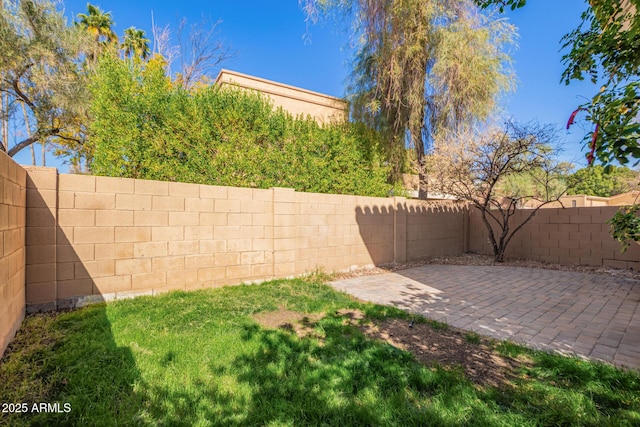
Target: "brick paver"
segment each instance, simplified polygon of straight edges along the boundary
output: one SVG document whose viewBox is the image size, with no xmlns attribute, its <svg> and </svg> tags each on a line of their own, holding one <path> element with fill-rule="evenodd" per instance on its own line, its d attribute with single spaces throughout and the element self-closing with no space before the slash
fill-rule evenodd
<svg viewBox="0 0 640 427">
<path fill-rule="evenodd" d="M 640 281 L 606 275 L 500 266 L 474 266 L 428 265 L 386 274 L 353 278 L 332 282 L 333 286 L 363 300 L 395 306 L 453 326 L 501 339 L 508 339 L 535 348 L 558 351 L 599 360 L 640 370 Z"/>
</svg>

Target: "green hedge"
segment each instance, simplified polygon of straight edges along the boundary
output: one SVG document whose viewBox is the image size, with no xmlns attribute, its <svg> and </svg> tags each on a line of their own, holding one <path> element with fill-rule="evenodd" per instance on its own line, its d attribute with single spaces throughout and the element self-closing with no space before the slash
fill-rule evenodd
<svg viewBox="0 0 640 427">
<path fill-rule="evenodd" d="M 177 87 L 165 75 L 162 63 L 154 60 L 142 65 L 110 57 L 103 57 L 91 86 L 93 96 L 91 134 L 91 146 L 93 153 L 92 173 L 100 175 L 258 188 L 289 187 L 299 191 L 380 196 L 386 196 L 390 188 L 387 179 L 389 171 L 382 154 L 380 136 L 363 125 L 347 123 L 320 126 L 311 118 L 294 117 L 280 109 L 274 109 L 266 98 L 258 94 L 236 89 L 207 86 L 188 92 Z"/>
</svg>

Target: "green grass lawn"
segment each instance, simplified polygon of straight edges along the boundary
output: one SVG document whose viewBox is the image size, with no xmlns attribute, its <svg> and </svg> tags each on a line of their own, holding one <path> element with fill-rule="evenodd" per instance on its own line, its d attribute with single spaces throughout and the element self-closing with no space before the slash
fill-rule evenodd
<svg viewBox="0 0 640 427">
<path fill-rule="evenodd" d="M 420 364 L 412 355 L 382 342 L 367 338 L 356 324 L 348 323 L 336 311 L 347 308 L 363 310 L 368 321 L 387 317 L 408 318 L 404 313 L 391 308 L 359 303 L 314 279 L 296 279 L 186 293 L 180 292 L 97 305 L 71 312 L 28 317 L 0 366 L 0 403 L 57 402 L 70 405 L 71 412 L 56 413 L 0 414 L 0 425 L 275 425 L 421 425 L 489 425 L 512 426 L 543 425 L 640 425 L 640 380 L 638 374 L 598 364 L 527 350 L 509 343 L 495 343 L 496 352 L 525 360 L 512 384 L 498 388 L 473 384 L 460 369 Z M 312 324 L 313 334 L 302 338 L 287 329 L 264 329 L 252 317 L 254 313 L 282 309 L 306 313 L 326 313 L 325 317 Z M 468 335 L 469 342 L 480 341 L 475 335 Z"/>
</svg>

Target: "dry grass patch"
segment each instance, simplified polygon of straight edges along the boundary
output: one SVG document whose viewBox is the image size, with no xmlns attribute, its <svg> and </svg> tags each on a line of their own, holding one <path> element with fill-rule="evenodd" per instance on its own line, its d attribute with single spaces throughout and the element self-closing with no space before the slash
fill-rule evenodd
<svg viewBox="0 0 640 427">
<path fill-rule="evenodd" d="M 302 338 L 318 335 L 314 331 L 314 327 L 317 321 L 324 317 L 324 313 L 303 313 L 284 309 L 282 306 L 276 311 L 267 311 L 254 314 L 252 317 L 261 327 L 269 329 L 282 329 L 290 331 Z"/>
<path fill-rule="evenodd" d="M 499 354 L 494 348 L 493 340 L 440 324 L 435 325 L 428 322 L 411 323 L 401 319 L 373 320 L 367 319 L 365 313 L 358 309 L 339 309 L 335 314 L 343 318 L 342 325 L 356 326 L 369 338 L 383 341 L 399 349 L 412 353 L 416 360 L 427 366 L 441 365 L 453 369 L 461 369 L 473 383 L 483 386 L 507 386 L 518 376 L 517 371 L 523 365 L 523 361 Z M 257 313 L 251 317 L 262 327 L 269 329 L 281 329 L 294 333 L 301 338 L 314 337 L 322 341 L 322 334 L 315 328 L 326 315 L 322 313 L 304 313 L 293 311 L 281 307 L 277 310 Z"/>
</svg>

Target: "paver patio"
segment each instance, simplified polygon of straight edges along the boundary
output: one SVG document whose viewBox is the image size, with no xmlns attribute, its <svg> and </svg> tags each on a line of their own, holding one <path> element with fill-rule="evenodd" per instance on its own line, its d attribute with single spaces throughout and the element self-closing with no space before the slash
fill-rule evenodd
<svg viewBox="0 0 640 427">
<path fill-rule="evenodd" d="M 573 354 L 640 370 L 640 281 L 606 275 L 501 266 L 426 265 L 421 267 L 384 274 L 333 281 L 332 286 L 363 300 L 395 306 L 456 327 L 500 339 L 508 339 L 535 348 Z"/>
</svg>

